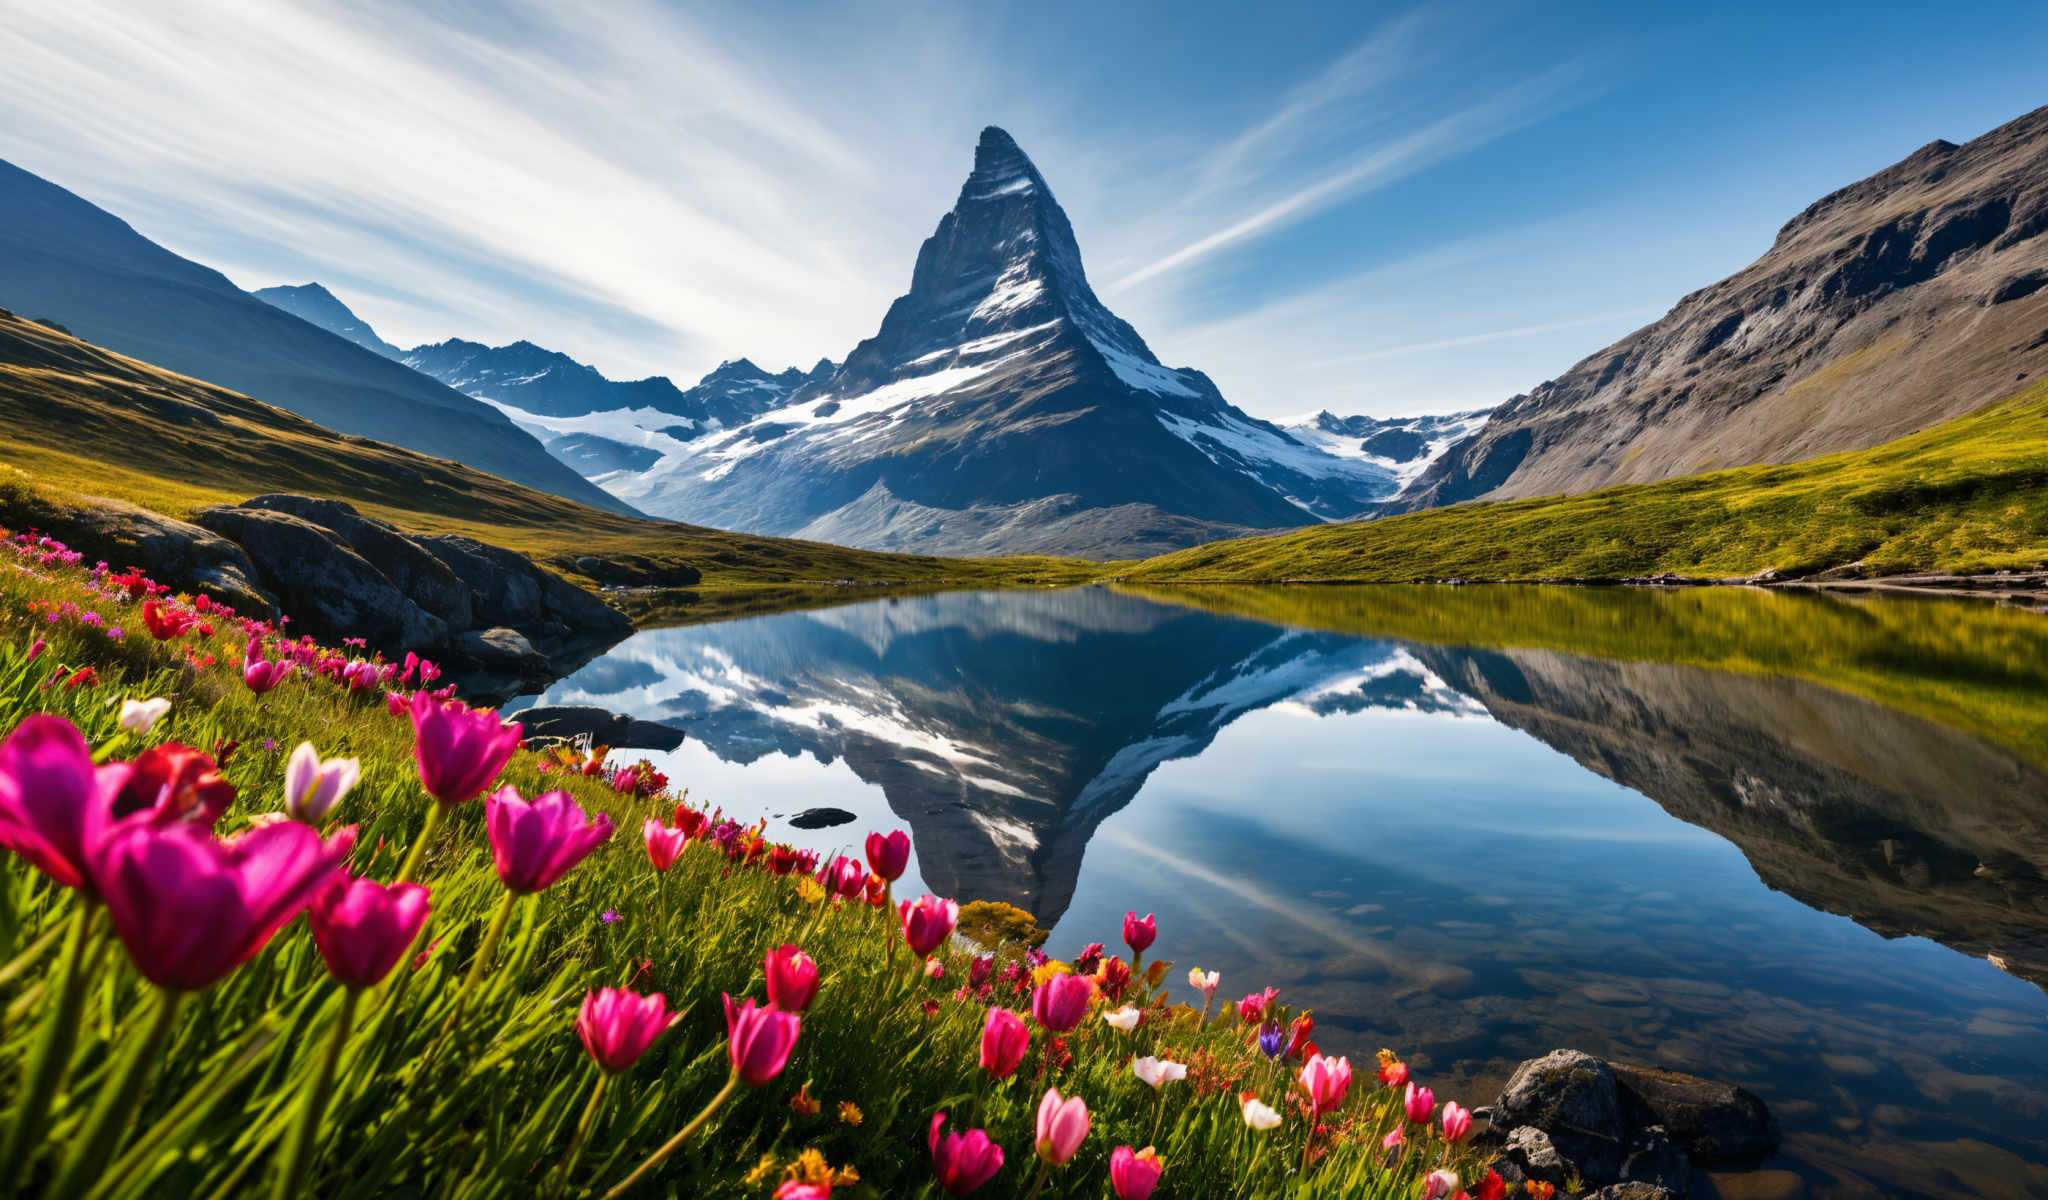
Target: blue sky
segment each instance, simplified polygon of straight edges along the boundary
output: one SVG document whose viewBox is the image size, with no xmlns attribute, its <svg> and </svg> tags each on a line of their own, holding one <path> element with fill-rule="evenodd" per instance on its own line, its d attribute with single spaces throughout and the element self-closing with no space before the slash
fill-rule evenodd
<svg viewBox="0 0 2048 1200">
<path fill-rule="evenodd" d="M 2047 101 L 2048 6 L 2017 4 L 995 4 L 432 3 L 68 3 L 23 6 L 0 25 L 0 156 L 84 194 L 171 248 L 221 268 L 245 287 L 321 279 L 399 345 L 452 336 L 541 342 L 624 377 L 663 372 L 687 383 L 724 358 L 747 355 L 771 368 L 845 354 L 907 284 L 916 248 L 954 198 L 982 124 L 1005 126 L 1035 159 L 1074 221 L 1094 285 L 1169 364 L 1202 367 L 1239 406 L 1269 418 L 1323 408 L 1381 414 L 1486 407 L 1551 376 L 1764 252 L 1779 225 L 1811 201 L 1940 137 L 1962 142 Z"/>
</svg>

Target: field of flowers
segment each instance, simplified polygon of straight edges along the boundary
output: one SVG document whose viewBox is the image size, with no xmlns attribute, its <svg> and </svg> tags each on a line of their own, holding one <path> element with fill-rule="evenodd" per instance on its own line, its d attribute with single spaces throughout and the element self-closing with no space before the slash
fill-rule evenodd
<svg viewBox="0 0 2048 1200">
<path fill-rule="evenodd" d="M 1358 1067 L 1316 1049 L 1313 1018 L 1266 988 L 1229 1000 L 1217 975 L 1165 961 L 1172 933 L 1137 915 L 1064 961 L 1017 943 L 969 943 L 953 899 L 892 895 L 910 849 L 902 831 L 878 832 L 822 862 L 679 794 L 650 765 L 610 762 L 601 747 L 522 748 L 519 729 L 438 689 L 434 664 L 329 647 L 78 555 L 47 539 L 20 533 L 0 548 L 0 903 L 0 1194 L 61 1197 L 678 1196 L 823 1200 L 826 1196 L 1501 1197 L 1508 1192 L 1472 1143 L 1470 1112 L 1434 1097 L 1391 1052 Z"/>
</svg>

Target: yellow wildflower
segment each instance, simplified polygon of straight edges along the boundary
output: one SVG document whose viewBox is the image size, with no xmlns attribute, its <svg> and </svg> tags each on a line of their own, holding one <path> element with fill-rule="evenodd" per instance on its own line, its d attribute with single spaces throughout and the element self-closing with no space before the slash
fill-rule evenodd
<svg viewBox="0 0 2048 1200">
<path fill-rule="evenodd" d="M 823 885 L 813 877 L 806 875 L 798 881 L 796 888 L 799 898 L 807 903 L 815 905 L 823 901 L 826 894 Z"/>
<path fill-rule="evenodd" d="M 1050 960 L 1032 972 L 1033 981 L 1035 986 L 1043 986 L 1052 979 L 1058 976 L 1072 973 L 1072 968 L 1068 963 L 1058 960 Z"/>
<path fill-rule="evenodd" d="M 771 1153 L 763 1155 L 749 1174 L 745 1176 L 743 1182 L 750 1186 L 757 1185 L 766 1180 L 770 1174 L 774 1172 L 777 1166 L 775 1156 Z"/>
<path fill-rule="evenodd" d="M 841 1122 L 856 1127 L 862 1123 L 863 1115 L 860 1109 L 851 1101 L 841 1101 L 838 1108 L 838 1117 Z"/>
</svg>

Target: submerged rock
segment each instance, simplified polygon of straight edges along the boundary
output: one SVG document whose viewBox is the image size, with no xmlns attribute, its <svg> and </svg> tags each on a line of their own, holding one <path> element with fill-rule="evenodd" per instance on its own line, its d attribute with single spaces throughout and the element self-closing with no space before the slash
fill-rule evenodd
<svg viewBox="0 0 2048 1200">
<path fill-rule="evenodd" d="M 789 819 L 789 824 L 795 828 L 809 830 L 827 828 L 850 823 L 857 820 L 856 814 L 836 807 L 816 807 L 804 811 Z"/>
<path fill-rule="evenodd" d="M 1658 1068 L 1610 1064 L 1626 1104 L 1639 1124 L 1652 1122 L 1665 1129 L 1697 1166 L 1717 1166 L 1750 1163 L 1777 1149 L 1782 1137 L 1778 1123 L 1761 1099 L 1744 1088 Z"/>
<path fill-rule="evenodd" d="M 593 743 L 619 749 L 674 750 L 686 740 L 683 731 L 659 723 L 631 718 L 597 706 L 561 705 L 533 707 L 515 715 L 529 742 L 551 740 L 568 741 L 587 736 Z"/>
</svg>

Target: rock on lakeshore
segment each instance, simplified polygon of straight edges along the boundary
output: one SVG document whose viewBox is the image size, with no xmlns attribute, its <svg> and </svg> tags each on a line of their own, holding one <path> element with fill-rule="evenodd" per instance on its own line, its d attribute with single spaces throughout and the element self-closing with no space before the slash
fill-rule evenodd
<svg viewBox="0 0 2048 1200">
<path fill-rule="evenodd" d="M 1490 1113 L 1494 1133 L 1501 1145 L 1494 1166 L 1507 1181 L 1542 1180 L 1563 1188 L 1576 1179 L 1597 1200 L 1682 1200 L 1691 1193 L 1695 1167 L 1751 1165 L 1778 1146 L 1779 1125 L 1759 1098 L 1742 1088 L 1659 1069 L 1612 1064 L 1579 1050 L 1561 1049 L 1520 1064 Z"/>
</svg>

